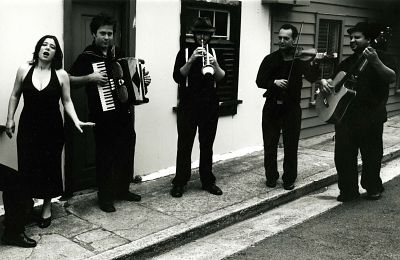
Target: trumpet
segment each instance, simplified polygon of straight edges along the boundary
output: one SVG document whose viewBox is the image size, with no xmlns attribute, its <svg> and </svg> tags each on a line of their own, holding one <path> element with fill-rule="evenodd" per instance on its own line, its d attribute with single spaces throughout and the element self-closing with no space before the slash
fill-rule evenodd
<svg viewBox="0 0 400 260">
<path fill-rule="evenodd" d="M 215 72 L 214 69 L 213 65 L 211 65 L 210 61 L 208 44 L 203 45 L 205 44 L 204 43 L 203 39 L 201 39 L 201 43 L 203 50 L 206 49 L 203 52 L 202 58 L 202 62 L 203 66 L 202 65 L 202 70 L 201 70 L 203 75 L 209 74 L 214 75 Z"/>
</svg>

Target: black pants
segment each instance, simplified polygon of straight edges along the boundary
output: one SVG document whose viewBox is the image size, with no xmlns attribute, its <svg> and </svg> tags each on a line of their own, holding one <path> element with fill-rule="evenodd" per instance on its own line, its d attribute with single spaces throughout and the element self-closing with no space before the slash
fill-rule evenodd
<svg viewBox="0 0 400 260">
<path fill-rule="evenodd" d="M 129 188 L 134 172 L 134 160 L 136 136 L 134 126 L 133 117 L 125 120 L 114 120 L 106 117 L 101 120 L 97 120 L 94 129 L 96 148 L 96 174 L 98 189 L 98 194 L 99 200 L 109 202 L 114 200 L 115 196 L 123 195 L 129 192 Z"/>
<path fill-rule="evenodd" d="M 302 112 L 300 106 L 286 106 L 282 104 L 278 104 L 268 101 L 266 101 L 264 105 L 262 119 L 262 124 L 264 148 L 264 164 L 266 177 L 268 181 L 276 181 L 279 177 L 277 166 L 277 150 L 280 136 L 280 132 L 282 129 L 284 150 L 284 158 L 282 179 L 284 183 L 294 183 L 297 177 L 297 155 L 301 124 L 301 116 Z"/>
<path fill-rule="evenodd" d="M 32 199 L 27 196 L 24 192 L 18 191 L 3 191 L 3 201 L 4 205 L 5 215 L 4 221 L 5 231 L 4 231 L 6 235 L 11 236 L 19 234 L 25 231 L 25 226 L 28 220 L 28 216 L 31 210 L 32 204 Z"/>
<path fill-rule="evenodd" d="M 31 199 L 25 189 L 23 183 L 21 176 L 14 170 L 6 166 L 0 164 L 0 190 L 3 190 L 3 200 L 5 213 L 4 218 L 4 224 L 5 228 L 4 232 L 6 236 L 10 236 L 17 235 L 24 232 L 27 221 L 27 217 L 31 211 L 33 203 Z"/>
<path fill-rule="evenodd" d="M 189 181 L 191 174 L 191 155 L 195 136 L 198 128 L 200 149 L 200 160 L 199 167 L 200 179 L 203 185 L 204 186 L 214 184 L 216 179 L 212 172 L 213 145 L 216 134 L 218 122 L 218 109 L 219 111 L 218 101 L 211 100 L 201 102 L 194 102 L 191 104 L 185 104 L 178 107 L 177 118 L 178 142 L 176 166 L 176 175 L 172 182 L 174 185 L 181 186 L 185 185 Z"/>
<path fill-rule="evenodd" d="M 360 151 L 362 160 L 362 165 L 361 186 L 369 192 L 374 193 L 383 189 L 382 182 L 380 176 L 381 162 L 383 154 L 383 143 L 382 139 L 383 131 L 383 123 L 378 123 L 376 124 L 370 124 L 360 127 L 353 127 L 348 124 L 337 124 L 335 127 L 335 163 L 338 175 L 338 184 L 341 194 L 350 195 L 359 194 L 358 180 L 357 161 L 358 151 Z"/>
</svg>

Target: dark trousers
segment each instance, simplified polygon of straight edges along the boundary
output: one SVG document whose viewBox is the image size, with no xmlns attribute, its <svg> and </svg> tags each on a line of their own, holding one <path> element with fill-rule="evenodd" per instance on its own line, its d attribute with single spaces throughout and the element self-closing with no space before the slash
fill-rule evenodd
<svg viewBox="0 0 400 260">
<path fill-rule="evenodd" d="M 0 190 L 3 190 L 3 194 L 2 194 L 4 206 L 5 213 L 4 218 L 4 224 L 5 228 L 4 233 L 6 236 L 10 236 L 17 235 L 25 231 L 25 225 L 27 222 L 27 218 L 32 208 L 33 203 L 31 198 L 29 196 L 24 187 L 22 179 L 18 172 L 6 166 L 0 164 Z"/>
<path fill-rule="evenodd" d="M 338 184 L 341 194 L 350 195 L 359 194 L 358 179 L 357 162 L 358 150 L 361 153 L 362 163 L 361 186 L 369 192 L 377 192 L 383 190 L 382 181 L 380 177 L 381 162 L 383 154 L 383 143 L 382 139 L 383 131 L 383 123 L 379 123 L 375 124 L 370 124 L 360 127 L 353 127 L 348 124 L 339 124 L 335 125 L 335 163 L 338 175 Z"/>
<path fill-rule="evenodd" d="M 25 231 L 25 226 L 28 220 L 28 216 L 31 210 L 32 204 L 32 200 L 24 192 L 13 190 L 15 191 L 4 191 L 2 197 L 3 195 L 3 199 L 5 214 L 4 223 L 5 229 L 4 233 L 9 236 L 17 235 Z"/>
<path fill-rule="evenodd" d="M 113 201 L 116 196 L 123 195 L 129 192 L 129 188 L 134 172 L 134 160 L 136 136 L 133 121 L 131 119 L 121 122 L 111 120 L 97 121 L 94 130 L 96 146 L 96 174 L 98 189 L 98 194 L 99 200 L 107 202 Z"/>
<path fill-rule="evenodd" d="M 301 116 L 302 112 L 300 106 L 287 106 L 280 104 L 275 104 L 267 100 L 264 105 L 262 119 L 263 140 L 264 146 L 264 164 L 266 177 L 268 181 L 276 181 L 279 177 L 277 166 L 277 151 L 281 130 L 282 130 L 284 150 L 284 158 L 282 179 L 284 183 L 294 183 L 297 177 L 297 155 L 301 124 Z"/>
<path fill-rule="evenodd" d="M 212 172 L 213 145 L 216 134 L 218 122 L 218 101 L 212 102 L 214 101 L 201 103 L 203 102 L 181 105 L 178 109 L 177 118 L 178 141 L 176 167 L 176 175 L 172 182 L 174 185 L 181 186 L 185 185 L 190 180 L 191 172 L 191 155 L 195 136 L 198 128 L 200 149 L 200 160 L 199 167 L 200 179 L 203 185 L 204 186 L 214 184 L 216 179 Z"/>
</svg>

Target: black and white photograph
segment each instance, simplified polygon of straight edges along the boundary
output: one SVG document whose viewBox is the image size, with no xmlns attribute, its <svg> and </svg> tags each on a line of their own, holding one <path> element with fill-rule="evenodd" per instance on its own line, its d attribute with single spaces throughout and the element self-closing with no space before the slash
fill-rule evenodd
<svg viewBox="0 0 400 260">
<path fill-rule="evenodd" d="M 0 32 L 2 36 L 0 76 L 0 259 L 24 260 L 145 259 L 166 260 L 319 259 L 323 260 L 400 259 L 400 201 L 397 193 L 400 188 L 400 2 L 396 0 L 1 0 L 0 5 Z"/>
</svg>

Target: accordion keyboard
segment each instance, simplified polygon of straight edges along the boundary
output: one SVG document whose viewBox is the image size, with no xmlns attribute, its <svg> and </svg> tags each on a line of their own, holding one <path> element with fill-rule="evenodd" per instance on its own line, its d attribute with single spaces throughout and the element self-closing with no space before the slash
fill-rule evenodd
<svg viewBox="0 0 400 260">
<path fill-rule="evenodd" d="M 97 71 L 101 73 L 106 73 L 108 80 L 106 84 L 102 86 L 103 85 L 97 85 L 99 95 L 102 108 L 103 111 L 115 110 L 115 104 L 112 93 L 113 92 L 115 88 L 115 84 L 113 79 L 108 76 L 106 68 L 105 62 L 100 62 L 96 63 L 92 63 L 93 71 Z"/>
</svg>

